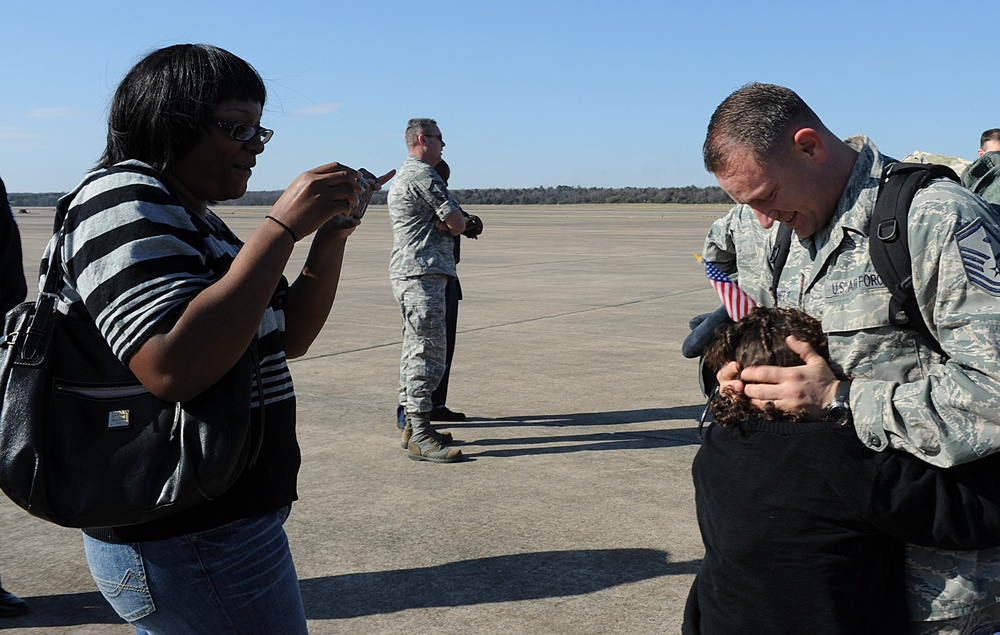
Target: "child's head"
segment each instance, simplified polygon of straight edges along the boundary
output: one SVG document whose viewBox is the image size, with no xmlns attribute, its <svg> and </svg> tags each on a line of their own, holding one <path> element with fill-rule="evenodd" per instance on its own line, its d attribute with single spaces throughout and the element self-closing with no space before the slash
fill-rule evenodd
<svg viewBox="0 0 1000 635">
<path fill-rule="evenodd" d="M 796 309 L 757 307 L 741 320 L 717 331 L 717 337 L 705 351 L 704 360 L 706 367 L 718 369 L 731 361 L 737 361 L 741 368 L 760 365 L 783 366 L 803 365 L 801 358 L 787 347 L 785 340 L 787 336 L 793 335 L 801 341 L 808 342 L 819 355 L 829 361 L 829 350 L 826 336 L 817 320 Z M 793 421 L 803 421 L 809 418 L 805 410 L 789 413 L 777 410 L 772 404 L 764 410 L 758 409 L 741 393 L 724 391 L 711 404 L 714 420 L 722 425 L 738 427 L 749 418 L 758 417 L 770 420 Z"/>
</svg>

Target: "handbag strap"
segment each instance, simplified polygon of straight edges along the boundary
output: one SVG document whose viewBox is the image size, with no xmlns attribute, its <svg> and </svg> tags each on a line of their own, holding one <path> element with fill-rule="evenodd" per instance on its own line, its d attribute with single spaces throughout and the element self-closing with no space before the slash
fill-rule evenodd
<svg viewBox="0 0 1000 635">
<path fill-rule="evenodd" d="M 36 300 L 34 312 L 28 320 L 24 332 L 24 338 L 20 352 L 22 359 L 33 359 L 41 351 L 45 350 L 44 345 L 51 334 L 54 322 L 53 316 L 56 311 L 56 303 L 58 299 L 59 263 L 59 256 L 64 240 L 64 228 L 61 224 L 57 237 L 55 246 L 49 255 L 48 265 L 45 279 L 45 283 Z"/>
</svg>

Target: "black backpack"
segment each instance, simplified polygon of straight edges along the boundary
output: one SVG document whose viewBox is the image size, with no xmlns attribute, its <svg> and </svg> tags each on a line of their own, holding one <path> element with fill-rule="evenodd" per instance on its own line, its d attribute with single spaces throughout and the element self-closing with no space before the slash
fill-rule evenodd
<svg viewBox="0 0 1000 635">
<path fill-rule="evenodd" d="M 888 317 L 891 323 L 902 328 L 910 328 L 921 334 L 941 355 L 945 354 L 935 336 L 930 331 L 919 312 L 913 288 L 911 260 L 906 229 L 909 209 L 915 193 L 934 179 L 945 177 L 958 182 L 958 175 L 946 165 L 893 162 L 887 165 L 883 173 L 872 218 L 869 241 L 870 255 L 874 268 L 891 294 Z M 774 271 L 770 293 L 775 297 L 779 279 L 789 252 L 792 230 L 782 223 L 777 232 L 776 243 L 768 257 Z M 901 310 L 906 318 L 897 317 Z"/>
</svg>

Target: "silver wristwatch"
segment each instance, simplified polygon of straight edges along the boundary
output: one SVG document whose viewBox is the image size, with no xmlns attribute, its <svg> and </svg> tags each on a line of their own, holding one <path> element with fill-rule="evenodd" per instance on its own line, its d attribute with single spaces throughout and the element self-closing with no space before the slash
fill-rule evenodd
<svg viewBox="0 0 1000 635">
<path fill-rule="evenodd" d="M 854 423 L 849 402 L 849 397 L 851 382 L 847 381 L 840 381 L 837 388 L 836 393 L 832 402 L 826 410 L 826 420 L 843 425 Z"/>
</svg>

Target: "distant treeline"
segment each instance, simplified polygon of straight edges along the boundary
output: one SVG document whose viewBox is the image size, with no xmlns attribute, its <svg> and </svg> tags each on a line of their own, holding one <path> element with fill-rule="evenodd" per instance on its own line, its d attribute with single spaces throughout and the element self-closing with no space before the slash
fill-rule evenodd
<svg viewBox="0 0 1000 635">
<path fill-rule="evenodd" d="M 619 204 L 628 203 L 651 204 L 727 204 L 733 201 L 719 186 L 701 188 L 693 186 L 663 188 L 645 187 L 609 188 L 558 186 L 515 189 L 492 188 L 451 190 L 453 194 L 463 205 L 549 205 L 572 204 Z M 15 209 L 19 207 L 53 207 L 62 193 L 11 193 L 8 198 Z M 219 203 L 219 205 L 264 206 L 274 205 L 283 191 L 249 191 L 240 199 Z M 382 205 L 386 203 L 387 191 L 376 192 L 372 199 L 372 205 Z"/>
<path fill-rule="evenodd" d="M 8 193 L 8 199 L 15 212 L 22 207 L 54 207 L 57 200 L 65 193 Z"/>
<path fill-rule="evenodd" d="M 631 203 L 654 204 L 729 204 L 732 199 L 718 186 L 701 188 L 693 186 L 664 188 L 644 187 L 608 188 L 559 186 L 518 189 L 505 189 L 497 188 L 452 190 L 455 196 L 463 205 L 548 205 L 571 204 L 616 204 Z M 380 203 L 384 201 L 386 194 L 379 191 Z"/>
</svg>

